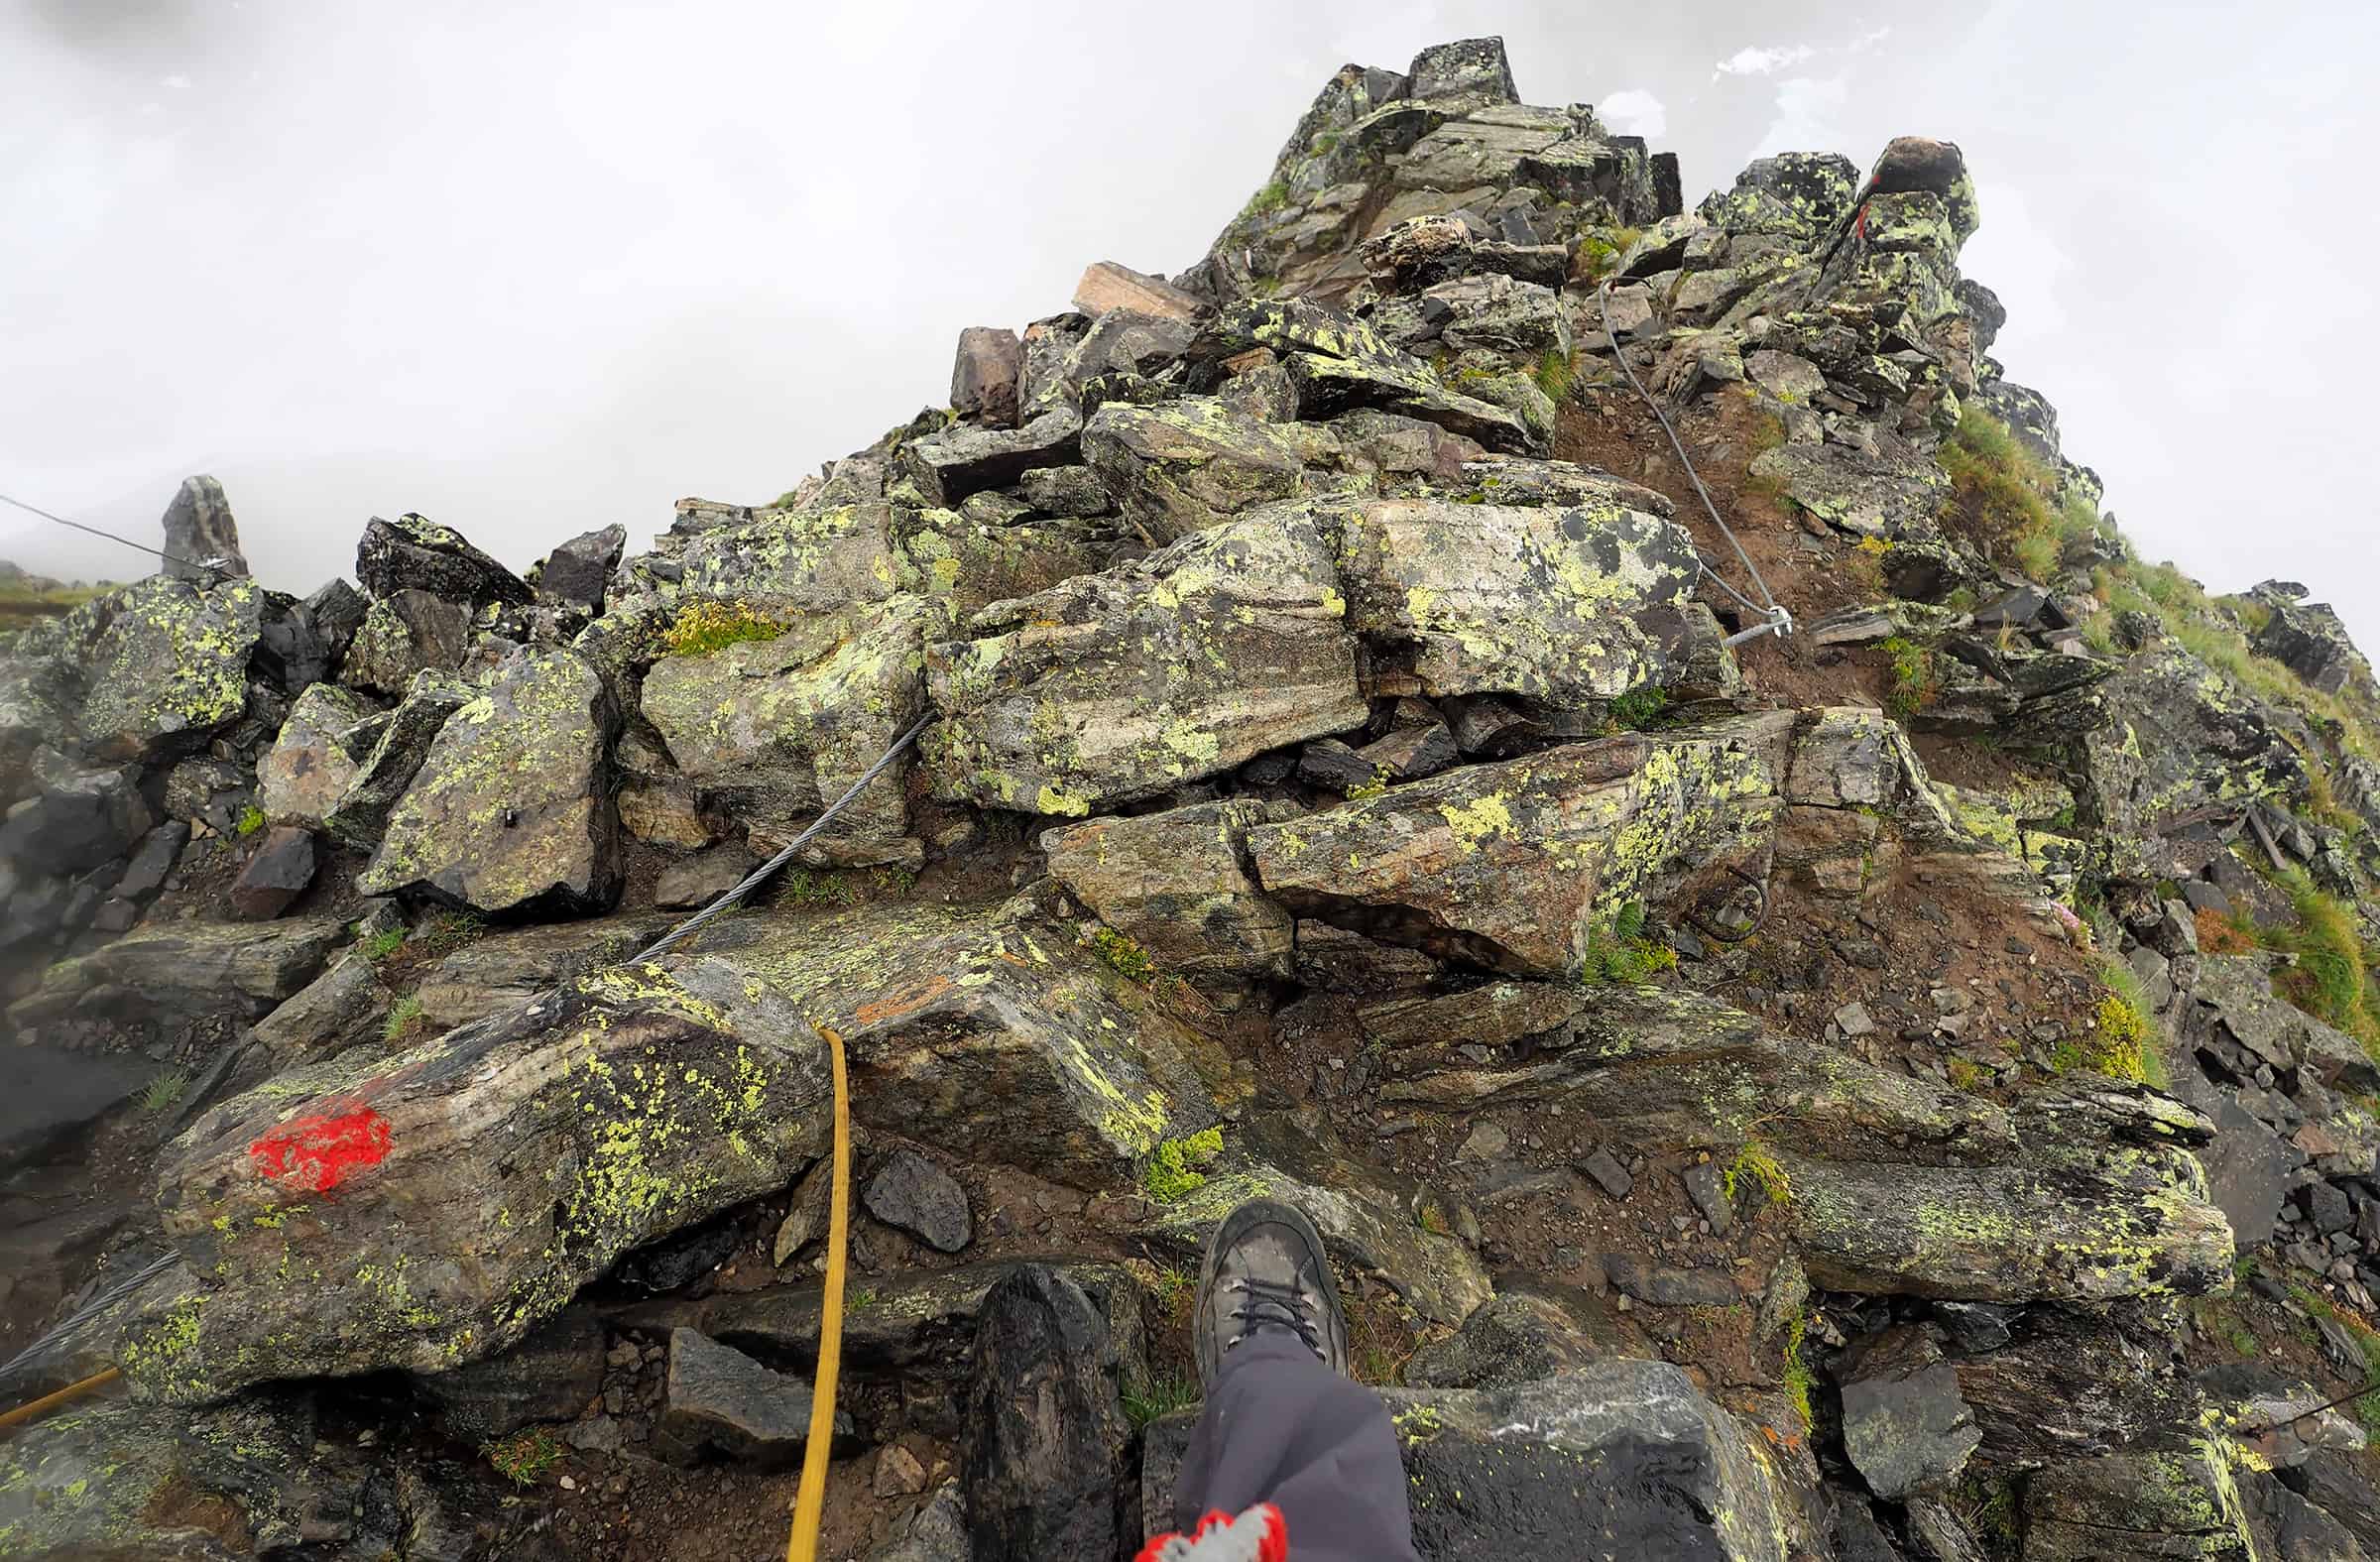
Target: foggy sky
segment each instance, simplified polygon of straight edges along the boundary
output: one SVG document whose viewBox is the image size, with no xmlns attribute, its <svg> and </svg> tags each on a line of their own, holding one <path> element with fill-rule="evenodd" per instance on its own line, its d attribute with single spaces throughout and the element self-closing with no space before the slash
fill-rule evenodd
<svg viewBox="0 0 2380 1562">
<path fill-rule="evenodd" d="M 2226 591 L 2278 574 L 2313 584 L 2380 651 L 2380 559 L 2369 517 L 2371 278 L 2380 231 L 2362 155 L 2379 133 L 2380 23 L 2372 6 L 2015 3 L 1948 8 L 1793 4 L 1201 4 L 827 5 L 585 0 L 0 0 L 0 491 L 149 540 L 179 477 L 209 470 L 224 481 L 257 574 L 299 593 L 348 568 L 365 518 L 420 510 L 522 568 L 568 535 L 620 521 L 641 548 L 682 495 L 762 501 L 945 396 L 955 333 L 1060 311 L 1083 265 L 1103 257 L 1169 274 L 1190 265 L 1255 187 L 1312 92 L 1344 61 L 1402 66 L 1426 43 L 1500 32 L 1526 101 L 1601 103 L 1606 119 L 1681 154 L 1689 203 L 1764 151 L 1841 150 L 1863 168 L 1895 133 L 1959 141 L 1977 177 L 1983 224 L 1962 262 L 2010 307 L 1995 355 L 2060 409 L 2069 455 L 2095 468 L 2135 542 Z M 66 576 L 141 574 L 138 555 L 0 510 L 0 557 Z"/>
</svg>

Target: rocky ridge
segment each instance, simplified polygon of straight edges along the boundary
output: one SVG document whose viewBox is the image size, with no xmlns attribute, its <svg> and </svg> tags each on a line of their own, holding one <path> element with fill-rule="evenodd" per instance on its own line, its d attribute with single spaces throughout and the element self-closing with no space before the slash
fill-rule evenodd
<svg viewBox="0 0 2380 1562">
<path fill-rule="evenodd" d="M 1573 107 L 1523 105 L 1498 41 L 1334 74 L 1209 256 L 1173 279 L 1096 264 L 1064 314 L 960 334 L 948 399 L 762 506 L 688 499 L 645 552 L 615 524 L 567 541 L 524 576 L 422 516 L 368 524 L 354 574 L 299 600 L 250 580 L 220 485 L 192 478 L 165 519 L 180 567 L 24 627 L 0 654 L 0 946 L 9 955 L 6 1311 L 11 1400 L 114 1363 L 130 1388 L 0 1444 L 0 1550 L 33 1555 L 743 1555 L 774 1541 L 816 1353 L 829 1110 L 820 1023 L 846 1038 L 862 1151 L 831 1545 L 879 1558 L 1125 1556 L 1163 1517 L 1186 1423 L 1181 1305 L 1214 1221 L 1257 1191 L 1303 1203 L 1334 1247 L 1363 1360 L 1405 1439 L 1423 1555 L 1455 1557 L 1575 1533 L 1629 1553 L 1756 1558 L 2357 1557 L 2380 1542 L 2357 1386 L 2380 1363 L 2380 1044 L 2365 974 L 2380 813 L 2380 693 L 2335 616 L 2286 581 L 2219 598 L 2131 551 L 2045 402 L 1988 356 L 2003 311 L 1956 263 L 1981 209 L 1955 145 L 1904 137 L 1869 168 L 1816 152 L 1763 159 L 1687 211 L 1676 162 Z M 1752 587 L 1658 444 L 1621 365 L 1665 402 L 1801 634 L 1728 646 Z M 799 832 L 919 721 L 924 730 L 757 904 L 647 964 L 619 963 Z M 1056 1421 L 1014 1413 L 1024 1382 L 1055 1384 Z"/>
</svg>

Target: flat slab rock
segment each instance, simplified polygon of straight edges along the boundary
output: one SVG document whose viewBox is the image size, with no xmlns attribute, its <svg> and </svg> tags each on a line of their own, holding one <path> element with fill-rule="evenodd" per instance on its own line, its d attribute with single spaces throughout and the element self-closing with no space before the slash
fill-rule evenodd
<svg viewBox="0 0 2380 1562">
<path fill-rule="evenodd" d="M 694 1464 L 710 1453 L 770 1467 L 797 1462 L 808 1442 L 812 1385 L 804 1380 L 773 1370 L 738 1351 L 690 1328 L 677 1328 L 669 1333 L 663 1402 L 654 1434 L 654 1451 L 675 1463 Z M 835 1432 L 847 1439 L 852 1435 L 848 1412 L 837 1412 Z"/>
<path fill-rule="evenodd" d="M 1407 1472 L 1416 1551 L 1427 1562 L 1461 1558 L 1545 1556 L 1548 1537 L 1561 1536 L 1561 1555 L 1694 1559 L 1716 1562 L 1784 1562 L 1797 1521 L 1768 1465 L 1734 1417 L 1703 1397 L 1680 1369 L 1665 1363 L 1606 1358 L 1572 1372 L 1502 1389 L 1383 1389 Z M 1180 1411 L 1147 1427 L 1142 1479 L 1143 1512 L 1163 1527 L 1172 1511 L 1174 1484 L 1195 1417 Z"/>
<path fill-rule="evenodd" d="M 180 921 L 140 928 L 90 953 L 51 968 L 37 993 L 12 1008 L 11 1015 L 21 1025 L 87 1005 L 116 1010 L 132 1008 L 181 1015 L 227 1015 L 244 1019 L 260 1018 L 308 983 L 322 968 L 332 949 L 347 937 L 342 920 L 318 915 L 259 924 Z"/>
<path fill-rule="evenodd" d="M 1037 813 L 1079 816 L 1227 771 L 1267 750 L 1361 726 L 1370 711 L 1357 684 L 1356 650 L 1328 541 L 1312 519 L 1291 506 L 1213 527 L 1133 563 L 986 610 L 973 625 L 974 638 L 933 646 L 927 658 L 928 693 L 943 717 L 919 742 L 922 759 L 936 796 Z"/>
<path fill-rule="evenodd" d="M 1062 930 L 1002 911 L 885 903 L 828 917 L 765 916 L 727 919 L 703 936 L 703 952 L 668 959 L 690 992 L 720 1007 L 737 1026 L 762 1034 L 787 1026 L 808 1034 L 813 1021 L 834 1026 L 844 1038 L 852 1072 L 851 1101 L 860 1121 L 961 1159 L 1014 1166 L 1092 1191 L 1115 1191 L 1161 1141 L 1195 1133 L 1216 1121 L 1216 1108 L 1190 1058 L 1204 1042 L 1146 1001 L 1146 993 L 1074 944 Z"/>
<path fill-rule="evenodd" d="M 1769 840 L 1791 716 L 1780 713 L 1655 736 L 1632 734 L 1547 750 L 1520 760 L 1468 767 L 1395 788 L 1385 794 L 1249 832 L 1250 853 L 1264 892 L 1301 916 L 1313 916 L 1382 939 L 1512 972 L 1557 975 L 1578 970 L 1594 937 L 1632 900 L 1656 908 L 1688 883 L 1725 878 L 1725 862 L 1757 856 Z"/>
</svg>

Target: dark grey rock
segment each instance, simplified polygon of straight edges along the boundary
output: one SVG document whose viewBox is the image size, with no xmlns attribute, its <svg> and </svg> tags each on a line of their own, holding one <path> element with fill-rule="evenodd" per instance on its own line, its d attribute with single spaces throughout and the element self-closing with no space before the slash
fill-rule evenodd
<svg viewBox="0 0 2380 1562">
<path fill-rule="evenodd" d="M 212 476 L 201 475 L 185 478 L 163 516 L 164 551 L 172 556 L 165 571 L 179 578 L 202 580 L 211 576 L 244 577 L 251 573 L 241 550 L 236 524 L 220 483 Z"/>
<path fill-rule="evenodd" d="M 901 457 L 919 491 L 932 505 L 954 506 L 976 492 L 1009 486 L 1035 468 L 1080 464 L 1082 421 L 1078 413 L 1064 409 L 1040 413 L 1015 429 L 997 429 L 958 423 L 937 433 L 908 442 Z"/>
<path fill-rule="evenodd" d="M 1520 101 L 1500 38 L 1489 37 L 1445 43 L 1427 48 L 1415 56 L 1408 70 L 1409 96 L 1424 100 L 1454 99 L 1468 102 L 1475 107 Z"/>
<path fill-rule="evenodd" d="M 2319 1232 L 2325 1235 L 2345 1232 L 2353 1225 L 2353 1211 L 2344 1190 L 2328 1181 L 2317 1181 L 2298 1189 L 2297 1201 Z"/>
<path fill-rule="evenodd" d="M 741 1247 L 742 1231 L 736 1220 L 722 1218 L 681 1230 L 632 1251 L 623 1258 L 614 1275 L 623 1283 L 655 1293 L 681 1290 L 725 1263 Z"/>
<path fill-rule="evenodd" d="M 1744 1295 L 1727 1272 L 1717 1268 L 1687 1268 L 1620 1254 L 1605 1254 L 1603 1266 L 1611 1285 L 1638 1301 L 1662 1307 L 1726 1306 L 1742 1301 Z"/>
<path fill-rule="evenodd" d="M 335 577 L 304 600 L 303 607 L 316 633 L 321 636 L 334 670 L 368 612 L 369 601 L 342 577 Z"/>
<path fill-rule="evenodd" d="M 1726 1197 L 1723 1171 L 1716 1162 L 1704 1161 L 1688 1166 L 1681 1174 L 1689 1197 L 1711 1226 L 1713 1235 L 1724 1237 L 1730 1230 L 1734 1216 L 1732 1201 Z"/>
<path fill-rule="evenodd" d="M 958 1482 L 946 1482 L 898 1530 L 866 1555 L 862 1562 L 970 1562 L 965 1501 Z"/>
<path fill-rule="evenodd" d="M 421 590 L 452 603 L 476 606 L 494 602 L 524 605 L 534 598 L 530 587 L 506 567 L 467 541 L 459 533 L 410 512 L 394 522 L 372 518 L 357 545 L 356 579 L 372 597 L 385 600 L 407 589 Z"/>
<path fill-rule="evenodd" d="M 1018 393 L 1023 360 L 1023 345 L 1015 333 L 1003 327 L 966 327 L 959 336 L 950 386 L 950 406 L 955 413 L 994 427 L 1013 427 L 1019 406 Z"/>
<path fill-rule="evenodd" d="M 626 529 L 616 524 L 582 534 L 559 545 L 533 570 L 532 579 L 536 596 L 545 602 L 577 608 L 592 613 L 602 611 L 609 582 L 626 546 Z"/>
<path fill-rule="evenodd" d="M 507 1435 L 534 1421 L 566 1421 L 577 1416 L 602 1388 L 605 1366 L 605 1330 L 593 1312 L 570 1311 L 539 1328 L 519 1345 L 477 1363 L 445 1373 L 416 1376 L 416 1384 L 436 1403 L 440 1422 L 450 1435 L 474 1444 Z"/>
<path fill-rule="evenodd" d="M 266 834 L 231 888 L 227 899 L 234 917 L 245 920 L 269 920 L 282 914 L 311 884 L 318 864 L 313 833 L 292 826 L 274 826 Z"/>
<path fill-rule="evenodd" d="M 335 806 L 324 817 L 325 830 L 348 848 L 370 851 L 377 846 L 390 814 L 415 779 L 448 717 L 471 699 L 470 686 L 448 676 L 424 671 L 415 676 L 395 710 L 389 715 Z"/>
<path fill-rule="evenodd" d="M 1399 728 L 1355 752 L 1357 758 L 1399 780 L 1414 780 L 1433 775 L 1455 764 L 1461 754 L 1450 729 L 1440 721 Z"/>
<path fill-rule="evenodd" d="M 348 686 L 385 695 L 402 695 L 419 672 L 454 673 L 462 666 L 471 642 L 471 619 L 468 607 L 423 589 L 406 588 L 372 602 L 341 662 L 341 678 Z"/>
<path fill-rule="evenodd" d="M 1306 745 L 1300 754 L 1297 771 L 1300 780 L 1312 785 L 1343 793 L 1372 782 L 1378 775 L 1375 766 L 1336 739 L 1323 739 Z"/>
<path fill-rule="evenodd" d="M 1600 1147 L 1579 1163 L 1579 1169 L 1593 1180 L 1614 1199 L 1624 1199 L 1632 1189 L 1632 1179 L 1627 1171 L 1607 1149 Z"/>
<path fill-rule="evenodd" d="M 2195 910 L 2206 910 L 2225 917 L 2232 915 L 2232 903 L 2224 892 L 2211 882 L 2194 879 L 2183 883 L 2180 888 L 2185 901 Z"/>
<path fill-rule="evenodd" d="M 975 1562 L 1112 1562 L 1124 1548 L 1120 1499 L 1130 1432 L 1121 1405 L 1118 1354 L 1106 1320 L 1079 1286 L 1046 1264 L 1022 1265 L 991 1287 L 979 1320 L 960 1461 Z"/>
<path fill-rule="evenodd" d="M 1956 1480 L 1982 1437 L 1961 1393 L 1959 1378 L 1930 1334 L 1922 1328 L 1900 1324 L 1856 1342 L 1840 1371 L 1845 1452 L 1875 1495 L 1893 1501 L 1946 1490 Z"/>
<path fill-rule="evenodd" d="M 864 1190 L 863 1202 L 869 1213 L 880 1221 L 916 1236 L 941 1253 L 955 1253 L 965 1248 L 973 1237 L 972 1213 L 966 1192 L 941 1166 L 912 1150 L 896 1149 L 884 1160 Z"/>
<path fill-rule="evenodd" d="M 38 1044 L 22 1043 L 0 1046 L 0 1168 L 37 1154 L 58 1138 L 77 1130 L 143 1086 L 157 1070 L 145 1060 L 116 1054 L 72 1052 Z"/>
<path fill-rule="evenodd" d="M 662 1407 L 652 1440 L 653 1451 L 673 1463 L 694 1464 L 709 1452 L 765 1466 L 783 1466 L 799 1459 L 807 1445 L 812 1393 L 808 1382 L 774 1371 L 693 1329 L 679 1328 L 670 1332 Z M 852 1434 L 848 1413 L 838 1410 L 834 1429 L 839 1440 Z"/>
<path fill-rule="evenodd" d="M 748 876 L 762 860 L 742 842 L 725 842 L 666 867 L 655 879 L 654 905 L 664 909 L 690 909 L 705 905 Z"/>
<path fill-rule="evenodd" d="M 1601 1301 L 1589 1292 L 1575 1288 L 1506 1283 L 1450 1338 L 1424 1344 L 1407 1363 L 1403 1381 L 1416 1387 L 1468 1388 L 1517 1385 L 1576 1369 L 1618 1352 L 1619 1331 Z"/>
<path fill-rule="evenodd" d="M 381 982 L 372 961 L 352 950 L 255 1024 L 256 1037 L 285 1058 L 326 1054 L 372 1038 L 379 1033 L 396 995 Z"/>
<path fill-rule="evenodd" d="M 1036 511 L 1053 516 L 1086 517 L 1104 515 L 1114 506 L 1110 495 L 1088 466 L 1072 465 L 1041 468 L 1026 472 L 1018 482 L 1024 498 Z"/>
<path fill-rule="evenodd" d="M 38 791 L 11 804 L 0 827 L 0 860 L 44 877 L 81 875 L 125 854 L 150 829 L 155 819 L 130 774 L 115 770 L 76 771 L 60 766 L 47 773 Z"/>
</svg>

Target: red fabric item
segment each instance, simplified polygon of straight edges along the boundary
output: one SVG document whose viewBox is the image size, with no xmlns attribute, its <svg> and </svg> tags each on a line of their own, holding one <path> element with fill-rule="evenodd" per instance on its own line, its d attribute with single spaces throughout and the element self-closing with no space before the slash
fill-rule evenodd
<svg viewBox="0 0 2380 1562">
<path fill-rule="evenodd" d="M 1267 1502 L 1250 1508 L 1236 1518 L 1215 1509 L 1205 1514 L 1192 1536 L 1171 1532 L 1152 1537 L 1136 1555 L 1135 1562 L 1204 1562 L 1210 1554 L 1224 1562 L 1250 1557 L 1255 1562 L 1288 1562 L 1287 1523 L 1277 1507 Z M 1177 1541 L 1189 1549 L 1164 1555 L 1166 1548 Z M 1247 1533 L 1241 1526 L 1260 1524 L 1260 1533 Z M 1252 1551 L 1246 1543 L 1254 1540 Z"/>
</svg>

